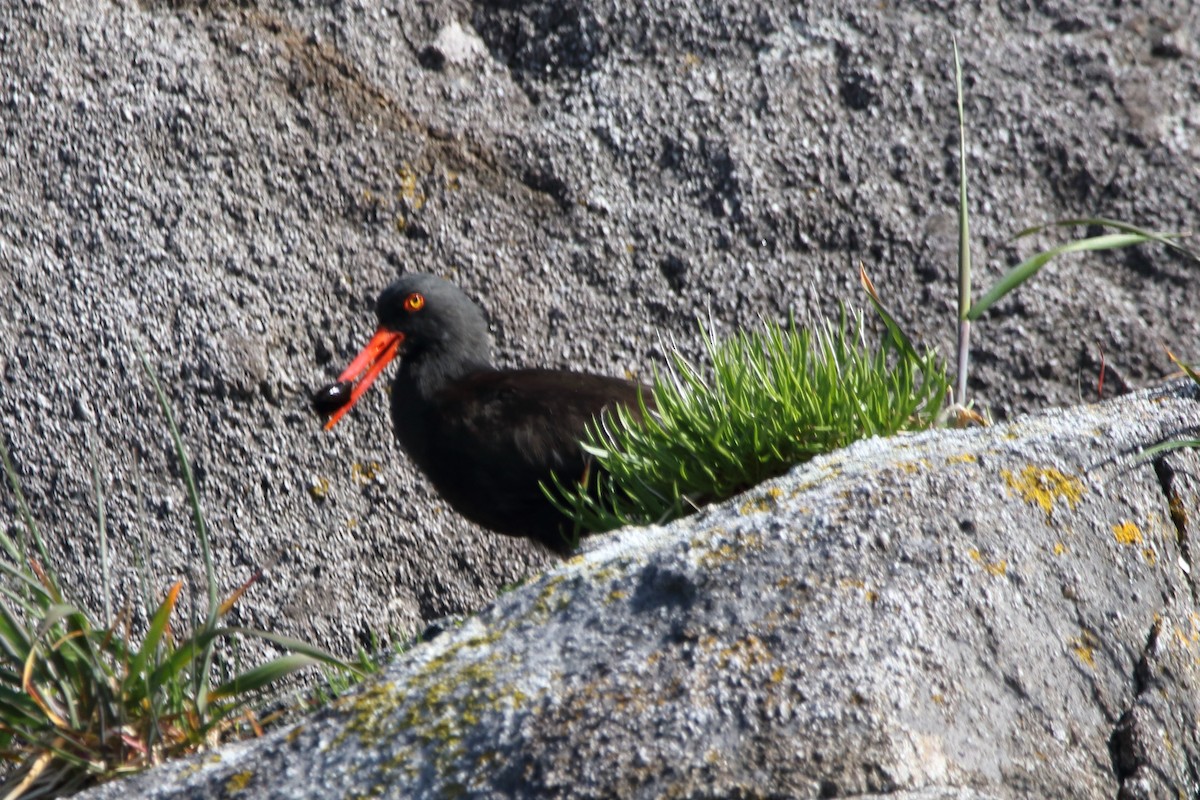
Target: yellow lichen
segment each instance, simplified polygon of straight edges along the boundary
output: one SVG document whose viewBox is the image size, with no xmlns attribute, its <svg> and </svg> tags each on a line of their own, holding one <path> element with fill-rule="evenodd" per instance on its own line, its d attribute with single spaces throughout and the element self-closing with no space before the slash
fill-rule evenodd
<svg viewBox="0 0 1200 800">
<path fill-rule="evenodd" d="M 314 499 L 323 500 L 327 497 L 330 489 L 330 482 L 325 477 L 319 477 L 309 486 L 309 493 Z"/>
<path fill-rule="evenodd" d="M 1112 526 L 1114 537 L 1118 543 L 1127 546 L 1131 546 L 1143 542 L 1143 536 L 1138 526 L 1130 521 L 1125 521 L 1117 525 Z"/>
<path fill-rule="evenodd" d="M 425 195 L 418 188 L 418 177 L 408 164 L 404 164 L 397 171 L 397 175 L 400 180 L 400 191 L 396 194 L 398 198 L 407 202 L 414 211 L 419 210 L 424 205 Z"/>
<path fill-rule="evenodd" d="M 718 665 L 723 669 L 727 667 L 731 661 L 738 661 L 742 667 L 746 668 L 773 660 L 773 656 L 763 643 L 757 636 L 751 634 L 738 640 L 718 652 Z"/>
<path fill-rule="evenodd" d="M 765 494 L 748 500 L 743 503 L 739 509 L 739 513 L 744 516 L 754 513 L 760 513 L 769 511 L 776 507 L 780 498 L 782 497 L 783 491 L 778 487 L 771 487 L 766 490 Z"/>
<path fill-rule="evenodd" d="M 977 456 L 971 453 L 964 453 L 959 455 L 951 456 L 946 458 L 946 464 L 969 463 L 975 463 L 978 461 Z"/>
<path fill-rule="evenodd" d="M 1056 542 L 1053 548 L 1053 553 L 1058 556 L 1065 554 L 1067 550 L 1066 546 L 1061 542 Z"/>
<path fill-rule="evenodd" d="M 876 591 L 866 588 L 866 584 L 863 580 L 854 578 L 842 578 L 837 583 L 839 588 L 856 590 L 862 592 L 863 596 L 869 603 L 873 604 L 878 601 L 879 596 Z"/>
<path fill-rule="evenodd" d="M 1184 631 L 1177 626 L 1174 630 L 1175 636 L 1184 647 L 1189 650 L 1192 649 L 1192 642 Z"/>
<path fill-rule="evenodd" d="M 761 548 L 763 544 L 763 539 L 760 533 L 750 533 L 735 538 L 701 554 L 698 559 L 699 564 L 708 570 L 733 561 L 740 557 L 744 552 Z"/>
<path fill-rule="evenodd" d="M 1019 494 L 1026 503 L 1040 507 L 1050 517 L 1056 501 L 1063 501 L 1072 511 L 1081 498 L 1085 488 L 1079 479 L 1065 474 L 1053 468 L 1041 468 L 1030 465 L 1025 467 L 1016 475 L 1010 470 L 1001 470 L 1001 474 L 1011 491 Z"/>
<path fill-rule="evenodd" d="M 1077 657 L 1086 665 L 1091 668 L 1095 668 L 1095 649 L 1101 644 L 1095 634 L 1087 630 L 1083 630 L 1080 636 L 1071 639 L 1070 644 Z"/>
<path fill-rule="evenodd" d="M 979 550 L 972 548 L 968 554 L 973 560 L 982 565 L 987 572 L 992 575 L 998 577 L 1005 577 L 1007 570 L 1007 559 L 990 562 L 986 560 Z"/>
<path fill-rule="evenodd" d="M 356 462 L 352 465 L 352 477 L 354 481 L 360 485 L 366 485 L 372 482 L 378 477 L 381 472 L 381 467 L 379 462 L 374 461 L 363 464 Z"/>
</svg>

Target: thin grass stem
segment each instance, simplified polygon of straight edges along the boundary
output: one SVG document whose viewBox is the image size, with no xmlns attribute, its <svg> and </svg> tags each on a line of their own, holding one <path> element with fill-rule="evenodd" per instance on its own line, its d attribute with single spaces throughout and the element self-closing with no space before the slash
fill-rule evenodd
<svg viewBox="0 0 1200 800">
<path fill-rule="evenodd" d="M 971 263 L 967 182 L 964 96 L 961 64 L 956 36 L 953 40 L 954 69 L 959 131 L 959 210 L 958 285 L 959 289 L 955 402 L 965 406 L 967 402 L 967 384 L 969 367 L 970 337 L 970 322 L 968 315 L 971 309 Z"/>
</svg>

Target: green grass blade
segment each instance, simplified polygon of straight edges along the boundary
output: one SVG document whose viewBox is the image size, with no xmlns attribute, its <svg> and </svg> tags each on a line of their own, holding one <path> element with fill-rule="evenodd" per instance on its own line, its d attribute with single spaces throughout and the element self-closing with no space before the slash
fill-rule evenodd
<svg viewBox="0 0 1200 800">
<path fill-rule="evenodd" d="M 213 689 L 210 694 L 210 702 L 218 702 L 233 697 L 238 697 L 278 682 L 289 675 L 299 670 L 322 663 L 319 659 L 297 653 L 293 653 L 276 659 L 243 672 L 229 681 Z"/>
<path fill-rule="evenodd" d="M 4 661 L 5 665 L 19 674 L 32 647 L 32 634 L 24 628 L 20 622 L 11 614 L 7 604 L 0 604 L 0 646 L 4 651 Z"/>
<path fill-rule="evenodd" d="M 205 571 L 208 606 L 203 628 L 210 630 L 216 627 L 218 616 L 218 589 L 210 542 L 197 488 L 185 447 L 168 400 L 144 350 L 139 346 L 139 354 L 145 371 L 150 380 L 167 422 L 187 491 L 197 538 L 200 544 Z M 197 714 L 204 720 L 207 713 L 209 670 L 212 659 L 211 644 L 203 650 L 200 666 L 191 673 L 195 684 L 193 688 L 194 700 Z"/>
<path fill-rule="evenodd" d="M 1024 238 L 1055 227 L 1107 227 L 1126 233 L 1144 237 L 1149 241 L 1155 242 L 1182 253 L 1196 260 L 1200 259 L 1194 252 L 1184 247 L 1177 241 L 1185 236 L 1185 234 L 1155 232 L 1141 227 L 1115 220 L 1104 218 L 1072 218 L 1035 225 L 1024 229 L 1013 236 L 1013 240 Z"/>
<path fill-rule="evenodd" d="M 111 584 L 109 566 L 104 495 L 99 469 L 98 457 L 94 438 L 89 434 L 88 439 L 92 465 L 92 473 L 96 503 L 96 508 L 101 575 L 101 582 L 103 605 L 103 624 L 106 628 L 112 625 Z"/>
<path fill-rule="evenodd" d="M 42 611 L 37 631 L 34 637 L 34 641 L 40 640 L 55 625 L 70 617 L 78 615 L 82 616 L 82 612 L 74 605 L 60 602 L 51 605 Z"/>
<path fill-rule="evenodd" d="M 183 477 L 193 515 L 193 522 L 201 548 L 205 568 L 209 607 L 206 622 L 210 627 L 215 623 L 218 604 L 218 590 L 207 528 L 200 504 L 198 491 L 185 447 L 168 400 L 144 350 L 139 346 L 139 352 L 144 370 L 151 382 L 161 409 L 166 419 L 176 455 Z"/>
<path fill-rule="evenodd" d="M 967 404 L 967 386 L 969 367 L 971 321 L 967 318 L 971 305 L 971 268 L 966 158 L 964 97 L 961 65 L 956 36 L 953 42 L 957 111 L 959 127 L 959 199 L 958 210 L 959 232 L 958 265 L 958 285 L 959 291 L 956 360 L 956 379 L 954 398 L 959 405 Z"/>
<path fill-rule="evenodd" d="M 1047 263 L 1057 256 L 1075 252 L 1096 251 L 1126 247 L 1147 242 L 1148 238 L 1141 234 L 1120 233 L 1116 234 L 1106 234 L 1068 242 L 1036 255 L 1018 265 L 1007 274 L 972 306 L 966 318 L 972 321 L 976 320 L 996 302 L 1037 273 Z"/>
<path fill-rule="evenodd" d="M 43 584 L 35 578 L 29 569 L 22 569 L 0 561 L 0 572 L 12 579 L 30 594 L 26 596 L 11 595 L 10 599 L 15 603 L 28 610 L 51 602 L 55 602 L 59 599 Z M 0 587 L 1 592 L 4 587 Z"/>
<path fill-rule="evenodd" d="M 355 672 L 355 667 L 319 648 L 299 640 L 268 632 L 238 627 L 205 629 L 179 645 L 174 652 L 161 662 L 151 677 L 151 682 L 157 684 L 165 683 L 181 673 L 197 658 L 198 654 L 209 648 L 218 639 L 239 634 L 265 640 L 298 654 L 307 656 L 327 665 Z"/>
<path fill-rule="evenodd" d="M 324 664 L 353 672 L 359 672 L 353 664 L 346 662 L 322 649 L 301 640 L 269 632 L 237 627 L 219 629 L 220 635 L 229 635 L 238 634 L 268 641 L 292 653 L 306 656 Z"/>
<path fill-rule="evenodd" d="M 139 676 L 146 673 L 147 665 L 162 641 L 183 585 L 182 581 L 177 581 L 171 588 L 152 616 L 147 632 L 141 646 L 134 654 L 129 666 L 129 673 L 134 676 Z"/>
<path fill-rule="evenodd" d="M 1137 460 L 1142 461 L 1151 460 L 1164 453 L 1182 449 L 1200 449 L 1200 440 L 1196 439 L 1177 439 L 1160 442 L 1141 451 Z"/>
<path fill-rule="evenodd" d="M 1196 384 L 1200 386 L 1200 373 L 1191 365 L 1178 358 L 1169 349 L 1166 351 L 1170 360 L 1177 366 Z"/>
<path fill-rule="evenodd" d="M 138 518 L 138 540 L 139 547 L 134 550 L 135 556 L 137 561 L 139 584 L 142 595 L 143 608 L 148 609 L 154 607 L 153 595 L 150 584 L 151 561 L 149 544 L 146 533 L 147 525 L 145 518 L 145 506 L 142 488 L 142 476 L 141 463 L 135 452 L 133 465 L 134 475 L 133 487 L 135 500 L 135 507 Z"/>
<path fill-rule="evenodd" d="M 967 182 L 964 98 L 962 72 L 956 36 L 953 40 L 953 48 L 957 111 L 959 127 L 959 206 L 958 211 L 959 233 L 959 271 L 958 275 L 959 293 L 959 319 L 964 320 L 971 306 L 971 278 L 969 214 L 967 191 Z"/>
<path fill-rule="evenodd" d="M 27 726 L 31 729 L 37 729 L 44 721 L 40 709 L 34 701 L 24 692 L 9 687 L 21 685 L 19 675 L 15 681 L 7 680 L 0 684 L 0 717 L 7 728 L 15 728 L 21 726 Z"/>
<path fill-rule="evenodd" d="M 50 564 L 50 559 L 39 529 L 34 519 L 20 485 L 19 479 L 10 458 L 9 452 L 1 436 L 0 439 L 0 458 L 8 481 L 27 531 L 33 538 L 43 564 Z M 25 563 L 25 549 L 16 545 L 4 531 L 0 531 L 0 543 L 15 563 Z"/>
</svg>

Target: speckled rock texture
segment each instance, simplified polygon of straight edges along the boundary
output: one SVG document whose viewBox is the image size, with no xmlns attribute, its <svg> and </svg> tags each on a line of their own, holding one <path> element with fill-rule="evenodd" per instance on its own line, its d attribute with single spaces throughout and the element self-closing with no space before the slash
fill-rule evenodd
<svg viewBox="0 0 1200 800">
<path fill-rule="evenodd" d="M 1200 391 L 1177 384 L 1104 403 L 1022 417 L 989 429 L 932 432 L 864 442 L 814 461 L 733 500 L 666 527 L 624 530 L 592 540 L 582 553 L 501 599 L 463 625 L 413 649 L 358 693 L 292 728 L 86 795 L 91 800 L 204 797 L 757 798 L 899 797 L 904 798 L 1193 798 L 1200 790 L 1200 618 L 1194 579 L 1197 454 L 1182 450 L 1151 460 L 1139 456 L 1146 445 L 1200 429 Z"/>
<path fill-rule="evenodd" d="M 447 510 L 394 446 L 380 390 L 328 435 L 308 408 L 308 392 L 334 377 L 373 330 L 373 298 L 401 270 L 437 271 L 461 283 L 489 312 L 501 364 L 550 365 L 648 377 L 671 341 L 695 355 L 698 316 L 720 334 L 795 312 L 801 320 L 864 300 L 855 280 L 860 260 L 915 339 L 951 352 L 956 147 L 950 40 L 959 35 L 966 73 L 977 288 L 988 285 L 1037 243 L 1009 244 L 1013 231 L 1049 218 L 1099 213 L 1167 230 L 1193 227 L 1200 207 L 1200 73 L 1191 4 L 1009 3 L 576 2 L 485 3 L 393 0 L 4 0 L 0 19 L 0 427 L 76 601 L 100 606 L 89 439 L 103 479 L 119 596 L 140 597 L 135 567 L 142 544 L 160 590 L 182 576 L 198 597 L 199 557 L 165 426 L 137 362 L 142 344 L 174 403 L 206 506 L 224 593 L 265 565 L 268 574 L 239 605 L 235 622 L 307 638 L 339 653 L 407 637 L 433 618 L 480 609 L 502 587 L 551 563 L 531 545 L 483 533 Z M 1200 270 L 1159 247 L 1058 262 L 976 327 L 973 396 L 998 416 L 1095 399 L 1101 347 L 1107 355 L 1106 393 L 1154 383 L 1170 370 L 1161 342 L 1187 354 L 1199 339 Z M 1 494 L 6 525 L 14 519 L 8 492 Z"/>
</svg>

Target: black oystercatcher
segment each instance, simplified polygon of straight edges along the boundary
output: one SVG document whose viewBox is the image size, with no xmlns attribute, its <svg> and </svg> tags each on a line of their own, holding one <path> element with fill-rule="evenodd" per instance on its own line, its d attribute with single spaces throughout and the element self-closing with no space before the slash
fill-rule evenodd
<svg viewBox="0 0 1200 800">
<path fill-rule="evenodd" d="M 454 509 L 479 525 L 502 534 L 532 538 L 560 554 L 569 552 L 573 526 L 545 497 L 539 485 L 556 473 L 561 481 L 585 480 L 590 463 L 580 444 L 590 420 L 620 404 L 639 412 L 639 391 L 646 408 L 653 408 L 650 389 L 632 381 L 583 373 L 538 369 L 500 370 L 492 366 L 487 325 L 481 309 L 453 284 L 427 273 L 402 276 L 381 293 L 376 308 L 379 325 L 374 337 L 335 382 L 318 391 L 312 401 L 319 412 L 331 414 L 325 426 L 328 430 L 345 414 L 396 354 L 402 361 L 392 386 L 391 409 L 395 433 L 402 447 Z"/>
</svg>

